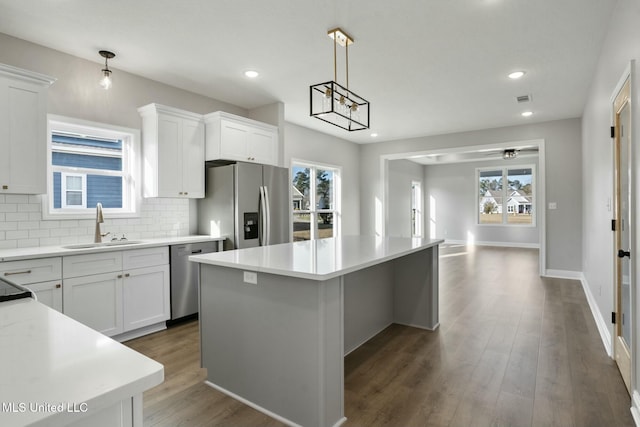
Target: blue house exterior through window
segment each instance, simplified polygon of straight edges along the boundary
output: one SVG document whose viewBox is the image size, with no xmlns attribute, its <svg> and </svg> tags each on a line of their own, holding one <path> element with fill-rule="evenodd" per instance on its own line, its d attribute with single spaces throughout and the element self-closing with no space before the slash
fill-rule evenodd
<svg viewBox="0 0 640 427">
<path fill-rule="evenodd" d="M 94 207 L 99 201 L 105 208 L 123 208 L 123 140 L 111 140 L 88 136 L 74 135 L 52 132 L 51 159 L 53 170 L 53 209 L 70 208 L 86 209 Z M 77 186 L 80 181 L 85 185 Z M 68 179 L 63 179 L 65 174 Z M 66 188 L 62 187 L 66 182 Z"/>
</svg>

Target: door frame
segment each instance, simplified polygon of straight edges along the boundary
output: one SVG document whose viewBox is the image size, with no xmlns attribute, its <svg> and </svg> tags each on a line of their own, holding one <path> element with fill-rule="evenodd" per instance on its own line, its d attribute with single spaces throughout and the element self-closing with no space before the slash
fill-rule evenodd
<svg viewBox="0 0 640 427">
<path fill-rule="evenodd" d="M 610 97 L 609 106 L 611 113 L 611 125 L 615 126 L 616 115 L 615 100 L 625 84 L 629 80 L 629 95 L 631 132 L 629 152 L 629 165 L 627 171 L 629 179 L 629 207 L 630 211 L 629 232 L 631 256 L 629 262 L 629 273 L 632 286 L 630 286 L 630 308 L 629 312 L 630 340 L 628 344 L 630 353 L 630 377 L 629 391 L 631 395 L 636 388 L 636 371 L 635 367 L 637 355 L 635 350 L 636 346 L 636 327 L 635 323 L 636 315 L 636 294 L 635 287 L 638 277 L 636 277 L 638 255 L 636 249 L 636 228 L 637 224 L 636 213 L 636 178 L 635 157 L 636 135 L 638 131 L 638 122 L 634 115 L 636 102 L 634 94 L 635 88 L 635 61 L 631 60 L 626 67 L 614 89 Z M 612 312 L 617 312 L 618 308 L 618 262 L 616 253 L 617 249 L 617 232 L 612 233 L 613 251 L 612 255 L 614 259 L 612 271 L 613 275 L 612 279 L 613 303 Z M 612 164 L 612 193 L 615 205 L 616 192 L 618 191 L 616 179 L 617 155 L 615 138 L 611 143 Z M 611 358 L 616 361 L 617 355 L 616 345 L 618 324 L 611 324 Z M 617 220 L 618 213 L 614 210 L 614 214 Z"/>
<path fill-rule="evenodd" d="M 388 184 L 389 170 L 389 161 L 407 159 L 433 154 L 454 153 L 459 153 L 492 149 L 507 149 L 519 145 L 534 145 L 538 147 L 538 159 L 536 192 L 537 204 L 536 209 L 540 212 L 536 217 L 539 234 L 539 275 L 545 277 L 548 273 L 546 267 L 546 194 L 545 139 L 535 139 L 533 140 L 517 140 L 499 143 L 453 147 L 444 149 L 429 149 L 425 150 L 381 155 L 379 164 L 381 192 L 381 200 L 376 202 L 374 215 L 375 217 L 374 224 L 376 235 L 385 236 L 388 228 L 389 214 L 389 188 Z M 423 215 L 423 225 L 424 234 L 428 229 L 425 223 L 427 215 Z M 423 193 L 423 201 L 427 199 Z"/>
</svg>

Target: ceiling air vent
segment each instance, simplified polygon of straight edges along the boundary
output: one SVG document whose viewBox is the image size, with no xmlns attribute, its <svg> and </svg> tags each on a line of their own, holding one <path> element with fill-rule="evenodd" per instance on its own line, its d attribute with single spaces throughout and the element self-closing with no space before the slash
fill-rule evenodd
<svg viewBox="0 0 640 427">
<path fill-rule="evenodd" d="M 522 96 L 517 96 L 516 99 L 518 103 L 523 103 L 532 101 L 530 95 L 520 95 Z"/>
</svg>

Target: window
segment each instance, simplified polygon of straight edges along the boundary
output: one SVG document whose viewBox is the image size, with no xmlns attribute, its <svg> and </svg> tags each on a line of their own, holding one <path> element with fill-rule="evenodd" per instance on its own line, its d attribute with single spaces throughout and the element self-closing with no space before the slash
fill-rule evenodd
<svg viewBox="0 0 640 427">
<path fill-rule="evenodd" d="M 291 169 L 292 175 L 293 241 L 297 241 L 321 238 L 334 237 L 339 235 L 339 224 L 340 212 L 339 207 L 340 173 L 338 168 L 299 162 L 294 162 Z"/>
<path fill-rule="evenodd" d="M 422 237 L 422 197 L 421 182 L 413 181 L 411 185 L 411 222 L 412 228 L 411 237 Z"/>
<path fill-rule="evenodd" d="M 138 173 L 136 162 L 139 144 L 139 131 L 125 128 L 49 115 L 48 194 L 43 200 L 46 206 L 43 210 L 45 219 L 74 218 L 94 217 L 96 203 L 102 203 L 105 212 L 114 217 L 129 217 L 136 216 L 138 199 L 136 185 Z"/>
<path fill-rule="evenodd" d="M 506 168 L 478 169 L 477 174 L 479 206 L 478 215 L 478 223 L 488 225 L 520 225 L 531 226 L 535 225 L 534 200 L 535 167 L 531 165 Z"/>
<path fill-rule="evenodd" d="M 61 202 L 57 204 L 60 205 L 64 208 L 86 208 L 86 175 L 61 172 L 59 174 L 61 178 L 60 190 L 58 194 L 60 194 Z"/>
</svg>

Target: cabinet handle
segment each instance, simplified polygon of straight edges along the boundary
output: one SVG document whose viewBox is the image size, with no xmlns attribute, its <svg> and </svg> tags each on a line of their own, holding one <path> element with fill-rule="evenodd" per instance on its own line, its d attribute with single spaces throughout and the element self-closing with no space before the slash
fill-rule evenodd
<svg viewBox="0 0 640 427">
<path fill-rule="evenodd" d="M 8 190 L 8 185 L 2 185 L 2 189 L 4 190 Z"/>
<path fill-rule="evenodd" d="M 179 195 L 182 195 L 183 193 L 184 192 L 179 192 Z"/>
<path fill-rule="evenodd" d="M 56 284 L 55 287 L 57 289 L 61 288 L 63 286 L 60 284 Z"/>
<path fill-rule="evenodd" d="M 15 275 L 24 274 L 29 274 L 33 271 L 29 270 L 24 270 L 26 271 L 9 272 L 5 272 L 4 275 L 5 276 Z"/>
<path fill-rule="evenodd" d="M 130 275 L 131 274 L 127 273 L 123 276 L 126 277 L 130 277 Z"/>
<path fill-rule="evenodd" d="M 120 274 L 116 277 L 118 278 L 122 278 L 123 276 L 124 275 Z"/>
<path fill-rule="evenodd" d="M 184 192 L 184 195 L 188 195 L 188 192 Z"/>
</svg>

